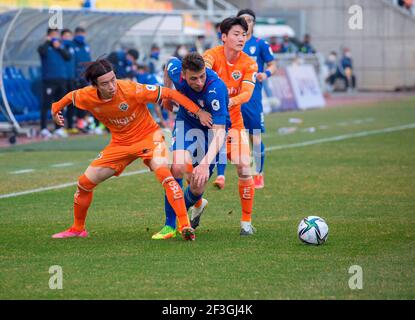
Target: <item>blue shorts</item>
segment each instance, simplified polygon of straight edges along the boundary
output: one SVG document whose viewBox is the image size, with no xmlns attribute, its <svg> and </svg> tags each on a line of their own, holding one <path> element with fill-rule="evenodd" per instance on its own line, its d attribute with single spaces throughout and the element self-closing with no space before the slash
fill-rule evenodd
<svg viewBox="0 0 415 320">
<path fill-rule="evenodd" d="M 263 108 L 261 101 L 255 100 L 250 100 L 250 101 L 242 105 L 241 110 L 243 118 L 245 128 L 249 131 L 249 134 L 256 134 L 259 132 L 253 130 L 260 130 L 261 133 L 264 133 L 265 131 L 264 117 Z"/>
<path fill-rule="evenodd" d="M 182 120 L 176 120 L 174 130 L 172 136 L 172 142 L 171 151 L 182 150 L 186 150 L 191 154 L 193 167 L 196 167 L 206 154 L 209 146 L 209 142 L 208 131 L 193 127 Z M 215 163 L 211 164 L 209 168 L 211 177 L 214 168 L 219 157 L 218 153 Z"/>
</svg>

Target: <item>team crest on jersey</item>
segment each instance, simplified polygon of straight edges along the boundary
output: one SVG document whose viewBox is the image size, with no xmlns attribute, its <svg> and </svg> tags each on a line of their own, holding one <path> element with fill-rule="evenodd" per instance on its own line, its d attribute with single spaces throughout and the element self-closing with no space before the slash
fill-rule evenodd
<svg viewBox="0 0 415 320">
<path fill-rule="evenodd" d="M 254 72 L 252 78 L 252 82 L 256 82 L 257 72 Z"/>
<path fill-rule="evenodd" d="M 237 70 L 236 69 L 233 73 L 232 71 L 232 77 L 235 81 L 239 80 L 242 76 L 241 72 Z"/>
<path fill-rule="evenodd" d="M 146 85 L 146 89 L 150 91 L 155 91 L 157 89 L 156 86 L 152 85 Z"/>
<path fill-rule="evenodd" d="M 249 49 L 249 50 L 251 54 L 251 55 L 255 54 L 256 50 L 256 46 L 251 46 Z"/>
<path fill-rule="evenodd" d="M 198 101 L 199 107 L 200 105 L 203 109 L 204 107 L 204 101 L 200 99 Z"/>
<path fill-rule="evenodd" d="M 127 103 L 124 102 L 119 105 L 119 109 L 122 111 L 127 111 L 129 107 Z"/>
<path fill-rule="evenodd" d="M 212 109 L 215 111 L 218 111 L 220 108 L 220 103 L 217 99 L 213 99 L 211 105 L 212 105 Z"/>
</svg>

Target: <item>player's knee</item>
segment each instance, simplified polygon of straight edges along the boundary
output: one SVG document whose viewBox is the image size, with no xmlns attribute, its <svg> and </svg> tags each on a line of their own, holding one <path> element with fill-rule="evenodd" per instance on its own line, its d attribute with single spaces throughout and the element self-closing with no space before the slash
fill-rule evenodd
<svg viewBox="0 0 415 320">
<path fill-rule="evenodd" d="M 172 175 L 176 178 L 179 179 L 183 178 L 183 177 L 186 172 L 186 165 L 184 164 L 173 164 L 171 168 Z"/>
<path fill-rule="evenodd" d="M 78 178 L 78 188 L 82 189 L 84 191 L 88 192 L 92 192 L 94 188 L 95 188 L 97 184 L 93 182 L 84 174 Z"/>
</svg>

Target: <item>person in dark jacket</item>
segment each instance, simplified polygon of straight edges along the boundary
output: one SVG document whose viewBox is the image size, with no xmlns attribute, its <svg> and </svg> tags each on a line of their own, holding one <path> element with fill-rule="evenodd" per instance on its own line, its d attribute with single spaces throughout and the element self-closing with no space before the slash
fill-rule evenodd
<svg viewBox="0 0 415 320">
<path fill-rule="evenodd" d="M 70 92 L 76 89 L 75 80 L 76 82 L 75 53 L 75 46 L 73 40 L 73 34 L 71 30 L 67 29 L 63 29 L 61 32 L 61 37 L 63 45 L 70 54 L 72 59 L 65 61 L 66 77 L 66 88 L 65 93 Z M 75 107 L 71 104 L 66 110 L 67 129 L 70 133 L 73 128 L 74 118 L 74 113 Z"/>
<path fill-rule="evenodd" d="M 70 53 L 65 48 L 62 42 L 59 38 L 59 34 L 58 30 L 49 28 L 47 31 L 46 41 L 37 48 L 41 59 L 41 64 L 42 82 L 43 86 L 42 91 L 41 121 L 40 126 L 41 132 L 41 136 L 45 138 L 50 138 L 51 134 L 47 127 L 47 116 L 53 102 L 60 100 L 64 96 L 66 87 L 66 72 L 65 61 L 69 61 L 71 57 Z M 66 134 L 63 128 L 56 124 L 54 134 L 65 138 Z"/>
<path fill-rule="evenodd" d="M 134 49 L 127 49 L 129 50 L 111 52 L 107 59 L 111 62 L 114 67 L 116 75 L 118 79 L 134 79 L 136 71 L 134 70 L 136 61 L 139 56 L 139 52 Z"/>
</svg>

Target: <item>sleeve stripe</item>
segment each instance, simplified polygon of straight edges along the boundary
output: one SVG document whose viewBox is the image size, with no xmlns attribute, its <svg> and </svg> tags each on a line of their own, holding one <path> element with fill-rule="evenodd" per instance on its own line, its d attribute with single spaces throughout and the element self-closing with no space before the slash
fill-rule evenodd
<svg viewBox="0 0 415 320">
<path fill-rule="evenodd" d="M 242 82 L 246 82 L 251 84 L 255 86 L 255 83 L 251 81 L 247 80 L 243 80 Z"/>
<path fill-rule="evenodd" d="M 160 86 L 158 87 L 159 91 L 158 89 L 158 94 L 157 98 L 156 103 L 160 103 L 159 102 L 161 95 L 162 87 Z"/>
</svg>

